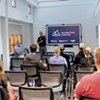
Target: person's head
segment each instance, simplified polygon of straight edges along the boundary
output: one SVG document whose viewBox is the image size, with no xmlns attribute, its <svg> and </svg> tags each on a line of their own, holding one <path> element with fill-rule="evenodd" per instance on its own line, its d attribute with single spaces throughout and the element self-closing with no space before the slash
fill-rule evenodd
<svg viewBox="0 0 100 100">
<path fill-rule="evenodd" d="M 99 65 L 99 67 L 100 70 L 100 48 L 96 48 L 94 51 L 94 59 L 96 66 L 97 67 L 98 67 L 97 65 Z M 98 68 L 97 68 L 97 69 L 98 69 Z"/>
<path fill-rule="evenodd" d="M 17 47 L 18 46 L 22 45 L 21 44 L 21 43 L 18 39 L 16 42 Z"/>
<path fill-rule="evenodd" d="M 30 47 L 31 54 L 32 53 L 36 52 L 37 48 L 37 45 L 36 44 L 31 44 Z"/>
<path fill-rule="evenodd" d="M 54 54 L 55 56 L 59 56 L 60 54 L 60 47 L 59 46 L 55 46 L 54 49 Z"/>
<path fill-rule="evenodd" d="M 40 36 L 43 36 L 43 32 L 41 30 L 40 32 Z"/>
<path fill-rule="evenodd" d="M 83 51 L 83 50 L 85 46 L 85 44 L 84 43 L 80 43 L 79 46 L 79 50 Z"/>
</svg>

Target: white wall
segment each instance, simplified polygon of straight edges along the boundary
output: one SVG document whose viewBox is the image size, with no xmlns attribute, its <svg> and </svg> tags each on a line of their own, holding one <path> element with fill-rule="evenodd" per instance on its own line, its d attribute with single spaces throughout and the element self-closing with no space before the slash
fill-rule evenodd
<svg viewBox="0 0 100 100">
<path fill-rule="evenodd" d="M 13 0 L 8 0 L 8 16 L 9 18 L 17 20 L 26 22 L 31 23 L 33 23 L 33 5 L 32 8 L 32 13 L 30 14 L 28 14 L 28 8 L 27 8 L 29 3 L 24 0 L 16 0 L 16 8 L 15 8 L 11 6 L 11 1 Z M 4 16 L 5 18 L 5 4 L 6 0 L 0 0 L 0 16 Z M 27 16 L 29 17 L 26 17 Z"/>
<path fill-rule="evenodd" d="M 5 16 L 5 0 L 1 0 L 0 3 L 0 16 Z"/>
<path fill-rule="evenodd" d="M 46 24 L 73 24 L 78 23 L 82 24 L 82 32 L 83 38 L 82 36 L 82 41 L 91 46 L 92 50 L 99 45 L 98 44 L 98 43 L 96 35 L 96 27 L 98 20 L 98 19 L 93 17 L 94 7 L 96 5 L 92 4 L 90 5 L 73 5 L 57 6 L 43 7 L 37 8 L 34 12 L 34 33 L 36 37 L 40 36 L 38 35 L 39 31 L 44 31 L 45 33 L 46 26 L 45 28 Z M 77 52 L 77 46 L 74 46 L 76 47 L 69 49 L 68 47 L 68 51 L 71 50 L 73 50 Z M 52 51 L 52 48 L 50 47 L 48 47 L 48 51 Z M 34 37 L 34 42 L 38 41 L 37 40 L 37 38 L 35 38 Z"/>
<path fill-rule="evenodd" d="M 33 23 L 33 10 L 32 8 L 32 13 L 30 14 L 28 14 L 28 5 L 29 3 L 24 0 L 16 0 L 16 8 L 15 8 L 11 6 L 11 1 L 13 0 L 8 0 L 8 17 L 12 19 L 19 20 L 17 21 L 22 21 L 30 23 Z"/>
<path fill-rule="evenodd" d="M 1 29 L 1 16 L 0 18 L 0 56 L 2 53 L 2 40 Z"/>
<path fill-rule="evenodd" d="M 9 34 L 22 34 L 22 24 L 10 23 L 9 24 Z"/>
<path fill-rule="evenodd" d="M 29 48 L 30 44 L 33 43 L 33 37 L 34 39 L 33 34 L 33 32 L 31 28 L 32 26 L 32 24 L 30 24 L 24 23 L 23 26 L 22 30 L 23 40 L 24 45 L 28 48 Z"/>
</svg>

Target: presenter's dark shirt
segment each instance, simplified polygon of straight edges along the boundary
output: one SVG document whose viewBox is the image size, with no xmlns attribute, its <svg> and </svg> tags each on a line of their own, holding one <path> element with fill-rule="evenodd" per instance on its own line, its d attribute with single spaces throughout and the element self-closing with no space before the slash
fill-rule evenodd
<svg viewBox="0 0 100 100">
<path fill-rule="evenodd" d="M 37 41 L 38 42 L 40 42 L 42 39 L 43 42 L 39 44 L 40 47 L 45 46 L 46 46 L 46 38 L 44 36 L 40 36 Z"/>
</svg>

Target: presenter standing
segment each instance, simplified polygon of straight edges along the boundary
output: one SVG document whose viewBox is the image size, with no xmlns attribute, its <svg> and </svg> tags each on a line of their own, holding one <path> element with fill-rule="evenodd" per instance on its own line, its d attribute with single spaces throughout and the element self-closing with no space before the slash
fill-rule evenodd
<svg viewBox="0 0 100 100">
<path fill-rule="evenodd" d="M 47 52 L 46 45 L 46 37 L 41 30 L 39 34 L 40 34 L 40 35 L 37 40 L 38 46 L 39 44 L 39 51 L 41 55 L 41 57 L 44 55 L 46 55 L 46 50 Z"/>
</svg>

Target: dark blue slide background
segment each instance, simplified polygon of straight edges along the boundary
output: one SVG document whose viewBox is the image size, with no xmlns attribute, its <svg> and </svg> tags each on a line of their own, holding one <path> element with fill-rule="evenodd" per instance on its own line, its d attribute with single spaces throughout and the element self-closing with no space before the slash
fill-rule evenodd
<svg viewBox="0 0 100 100">
<path fill-rule="evenodd" d="M 72 24 L 74 25 L 70 24 L 72 25 L 48 25 L 46 26 L 47 34 L 47 44 L 50 45 L 51 44 L 52 45 L 59 44 L 63 44 L 70 45 L 79 44 L 80 43 L 81 29 L 81 25 L 79 24 Z"/>
</svg>

